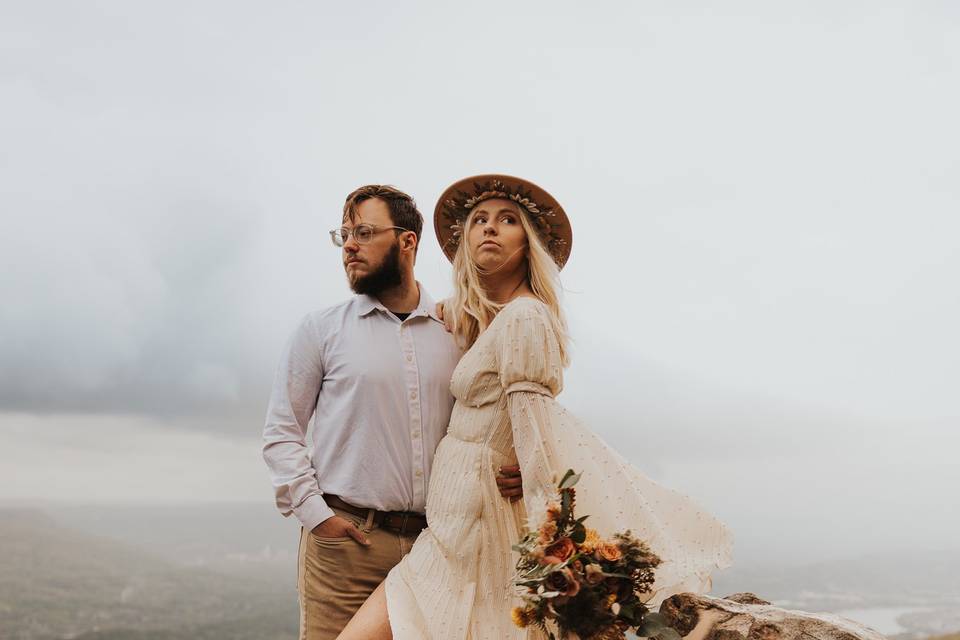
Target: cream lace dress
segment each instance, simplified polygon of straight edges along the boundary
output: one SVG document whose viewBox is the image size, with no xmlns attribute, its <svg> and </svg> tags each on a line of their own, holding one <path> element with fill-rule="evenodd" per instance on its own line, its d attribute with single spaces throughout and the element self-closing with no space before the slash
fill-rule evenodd
<svg viewBox="0 0 960 640">
<path fill-rule="evenodd" d="M 568 467 L 584 473 L 577 487 L 577 514 L 591 516 L 586 523 L 604 536 L 627 529 L 646 541 L 664 562 L 658 569 L 653 604 L 677 592 L 709 590 L 711 570 L 729 566 L 732 542 L 728 529 L 684 496 L 660 486 L 641 474 L 553 400 L 563 385 L 558 338 L 552 328 L 545 304 L 525 296 L 509 303 L 462 358 L 453 374 L 451 389 L 456 399 L 448 432 L 437 448 L 426 502 L 427 525 L 410 552 L 386 578 L 388 613 L 395 640 L 497 640 L 543 637 L 536 629 L 517 629 L 512 623 L 509 610 L 520 602 L 511 585 L 517 555 L 510 547 L 520 539 L 526 518 L 524 504 L 542 512 L 544 497 L 552 492 L 559 477 Z M 495 480 L 498 466 L 520 462 L 525 499 L 514 504 L 500 496 Z"/>
</svg>

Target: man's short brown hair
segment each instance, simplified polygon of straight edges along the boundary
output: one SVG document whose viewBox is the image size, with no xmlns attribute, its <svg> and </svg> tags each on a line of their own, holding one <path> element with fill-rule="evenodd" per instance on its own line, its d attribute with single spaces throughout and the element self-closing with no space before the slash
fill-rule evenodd
<svg viewBox="0 0 960 640">
<path fill-rule="evenodd" d="M 366 185 L 355 190 L 346 197 L 343 213 L 343 219 L 354 221 L 357 206 L 366 200 L 373 198 L 378 198 L 387 204 L 393 225 L 414 232 L 417 239 L 417 249 L 419 246 L 423 224 L 423 216 L 418 210 L 415 202 L 412 197 L 390 185 Z M 395 229 L 395 234 L 399 235 L 400 231 Z"/>
</svg>

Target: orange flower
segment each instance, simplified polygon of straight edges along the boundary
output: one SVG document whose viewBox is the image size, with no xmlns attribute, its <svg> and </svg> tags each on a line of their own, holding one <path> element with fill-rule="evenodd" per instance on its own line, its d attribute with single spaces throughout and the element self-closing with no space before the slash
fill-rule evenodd
<svg viewBox="0 0 960 640">
<path fill-rule="evenodd" d="M 549 520 L 541 525 L 539 532 L 538 542 L 542 544 L 547 544 L 552 541 L 557 532 L 557 523 Z"/>
<path fill-rule="evenodd" d="M 568 537 L 563 537 L 547 547 L 544 552 L 548 556 L 554 556 L 564 561 L 571 557 L 575 553 L 576 549 L 572 540 Z"/>
<path fill-rule="evenodd" d="M 581 551 L 588 554 L 594 552 L 601 540 L 597 531 L 593 529 L 587 528 L 586 531 L 586 536 L 584 542 L 580 544 Z"/>
<path fill-rule="evenodd" d="M 599 559 L 612 562 L 620 560 L 622 557 L 622 552 L 617 544 L 606 541 L 601 541 L 597 547 L 596 553 Z"/>
</svg>

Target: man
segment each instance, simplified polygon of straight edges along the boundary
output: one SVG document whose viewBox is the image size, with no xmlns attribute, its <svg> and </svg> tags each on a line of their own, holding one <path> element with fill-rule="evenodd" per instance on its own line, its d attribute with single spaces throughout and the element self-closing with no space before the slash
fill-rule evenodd
<svg viewBox="0 0 960 640">
<path fill-rule="evenodd" d="M 278 507 L 284 516 L 295 515 L 302 525 L 298 562 L 301 640 L 332 640 L 391 569 L 409 549 L 426 523 L 424 510 L 434 452 L 447 427 L 453 404 L 448 385 L 461 353 L 437 316 L 435 304 L 415 279 L 413 272 L 423 221 L 412 197 L 390 186 L 369 185 L 356 190 L 346 198 L 341 227 L 331 232 L 334 245 L 342 248 L 344 269 L 355 297 L 334 307 L 308 314 L 292 334 L 279 365 L 265 425 L 263 455 L 271 473 Z M 502 495 L 514 498 L 520 493 L 518 469 L 503 468 L 507 477 L 498 478 Z M 313 418 L 311 458 L 306 429 Z"/>
</svg>

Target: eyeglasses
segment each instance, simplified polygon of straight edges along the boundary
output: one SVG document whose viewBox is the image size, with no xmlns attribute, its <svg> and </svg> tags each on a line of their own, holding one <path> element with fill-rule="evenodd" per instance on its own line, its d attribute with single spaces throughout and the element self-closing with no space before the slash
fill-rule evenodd
<svg viewBox="0 0 960 640">
<path fill-rule="evenodd" d="M 342 248 L 352 234 L 357 244 L 367 244 L 372 240 L 373 236 L 384 231 L 391 230 L 411 231 L 408 229 L 394 226 L 388 227 L 379 227 L 375 225 L 367 224 L 359 224 L 351 229 L 344 227 L 332 230 L 329 232 L 334 245 Z"/>
</svg>

